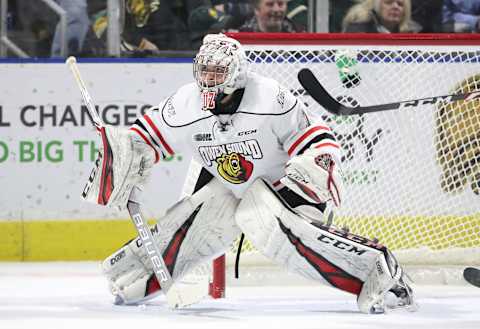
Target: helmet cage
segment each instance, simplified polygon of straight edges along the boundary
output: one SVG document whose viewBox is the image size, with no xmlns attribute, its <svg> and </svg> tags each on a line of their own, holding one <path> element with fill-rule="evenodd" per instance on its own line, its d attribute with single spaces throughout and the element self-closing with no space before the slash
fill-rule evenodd
<svg viewBox="0 0 480 329">
<path fill-rule="evenodd" d="M 198 53 L 195 58 L 193 68 L 193 74 L 197 85 L 202 95 L 203 102 L 202 109 L 206 110 L 215 108 L 215 99 L 222 94 L 230 94 L 239 88 L 244 88 L 247 74 L 247 61 L 243 50 L 239 42 L 222 34 L 209 34 L 204 37 L 202 46 L 200 48 Z"/>
<path fill-rule="evenodd" d="M 195 59 L 194 68 L 194 77 L 201 92 L 214 92 L 218 93 L 223 92 L 224 87 L 228 85 L 232 79 L 232 73 L 235 69 L 232 58 L 227 57 L 220 59 L 216 59 L 212 56 L 199 54 Z"/>
</svg>

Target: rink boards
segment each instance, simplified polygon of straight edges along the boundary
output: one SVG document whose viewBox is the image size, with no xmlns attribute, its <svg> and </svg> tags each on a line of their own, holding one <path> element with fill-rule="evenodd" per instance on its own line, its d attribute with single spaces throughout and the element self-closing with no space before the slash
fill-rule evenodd
<svg viewBox="0 0 480 329">
<path fill-rule="evenodd" d="M 3 188 L 0 194 L 0 230 L 5 246 L 0 252 L 0 260 L 75 260 L 103 258 L 134 235 L 134 230 L 125 213 L 121 213 L 81 201 L 80 195 L 95 158 L 99 142 L 82 104 L 80 94 L 70 73 L 63 63 L 54 61 L 43 63 L 17 62 L 10 63 L 0 62 L 1 75 L 9 82 L 2 84 L 0 107 L 0 183 Z M 138 114 L 170 95 L 177 87 L 192 81 L 191 58 L 132 62 L 127 60 L 95 61 L 87 63 L 80 62 L 80 69 L 103 120 L 110 124 L 121 126 L 129 126 Z M 158 183 L 149 185 L 146 201 L 147 216 L 156 218 L 178 199 L 188 162 L 188 156 L 179 155 L 159 164 L 153 174 L 152 180 Z M 349 189 L 358 190 L 372 187 L 379 189 L 390 187 L 380 185 L 380 181 L 371 175 L 383 169 L 376 167 L 365 173 L 351 172 Z M 468 234 L 479 235 L 479 216 L 463 216 L 459 210 L 454 220 L 450 217 L 442 224 L 444 228 L 455 228 L 459 221 L 469 226 Z M 443 220 L 440 215 L 432 217 L 419 213 L 410 217 L 396 218 L 380 224 L 392 227 L 401 227 L 403 223 L 411 221 L 430 223 Z M 445 198 L 433 180 L 429 187 L 431 194 Z M 374 218 L 375 214 L 363 214 L 355 219 L 357 223 Z M 414 241 L 421 241 L 424 234 L 421 230 L 410 233 Z M 386 138 L 384 147 L 394 149 L 396 140 Z M 389 215 L 393 208 L 386 204 L 378 211 Z M 465 196 L 455 196 L 468 201 L 475 197 L 469 190 Z M 446 240 L 459 238 L 453 235 Z M 434 158 L 434 153 L 425 157 Z"/>
</svg>

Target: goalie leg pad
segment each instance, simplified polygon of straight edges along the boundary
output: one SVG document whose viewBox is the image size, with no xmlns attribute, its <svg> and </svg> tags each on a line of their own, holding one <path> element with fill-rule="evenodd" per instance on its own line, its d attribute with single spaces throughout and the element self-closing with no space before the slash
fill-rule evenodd
<svg viewBox="0 0 480 329">
<path fill-rule="evenodd" d="M 235 217 L 238 225 L 256 248 L 267 257 L 291 271 L 313 280 L 324 282 L 337 288 L 360 296 L 365 282 L 370 279 L 372 271 L 376 269 L 377 259 L 384 259 L 388 251 L 385 247 L 368 239 L 339 230 L 332 226 L 314 225 L 308 222 L 289 208 L 264 181 L 257 180 L 245 193 L 240 203 Z M 392 285 L 383 287 L 382 296 L 401 279 L 390 276 Z M 366 308 L 359 304 L 360 309 L 365 312 Z"/>
<path fill-rule="evenodd" d="M 215 179 L 190 197 L 185 198 L 168 210 L 166 215 L 152 228 L 152 233 L 166 264 L 175 283 L 199 264 L 213 259 L 226 251 L 241 232 L 234 220 L 234 213 L 239 201 L 217 181 Z M 147 256 L 140 239 L 136 238 L 107 258 L 102 265 L 104 273 L 109 281 L 112 292 L 121 303 L 130 304 L 141 303 L 158 295 L 161 288 L 153 273 L 150 261 Z"/>
</svg>

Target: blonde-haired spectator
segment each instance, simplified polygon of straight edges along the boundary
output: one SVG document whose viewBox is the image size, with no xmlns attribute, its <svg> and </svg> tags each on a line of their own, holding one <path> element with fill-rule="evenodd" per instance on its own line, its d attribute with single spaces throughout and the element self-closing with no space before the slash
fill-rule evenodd
<svg viewBox="0 0 480 329">
<path fill-rule="evenodd" d="M 344 32 L 388 33 L 413 33 L 420 32 L 421 26 L 411 19 L 411 0 L 364 0 L 349 9 L 342 22 L 342 31 Z"/>
</svg>

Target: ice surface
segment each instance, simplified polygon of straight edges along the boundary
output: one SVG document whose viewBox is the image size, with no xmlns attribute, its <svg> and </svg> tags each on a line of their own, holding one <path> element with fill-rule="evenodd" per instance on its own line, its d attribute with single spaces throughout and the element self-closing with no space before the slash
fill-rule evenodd
<svg viewBox="0 0 480 329">
<path fill-rule="evenodd" d="M 381 329 L 450 328 L 480 328 L 480 289 L 465 285 L 445 286 L 415 286 L 420 310 L 415 313 L 399 311 L 381 315 L 367 315 L 359 313 L 353 296 L 324 286 L 286 286 L 228 287 L 227 298 L 218 300 L 207 299 L 189 308 L 172 311 L 167 308 L 161 296 L 145 306 L 114 306 L 98 264 L 93 262 L 63 263 L 0 263 L 0 329 L 95 329 L 142 328 L 149 329 L 212 328 L 232 329 L 241 328 L 254 329 L 258 328 L 279 329 L 286 328 L 305 329 L 356 328 Z"/>
</svg>

